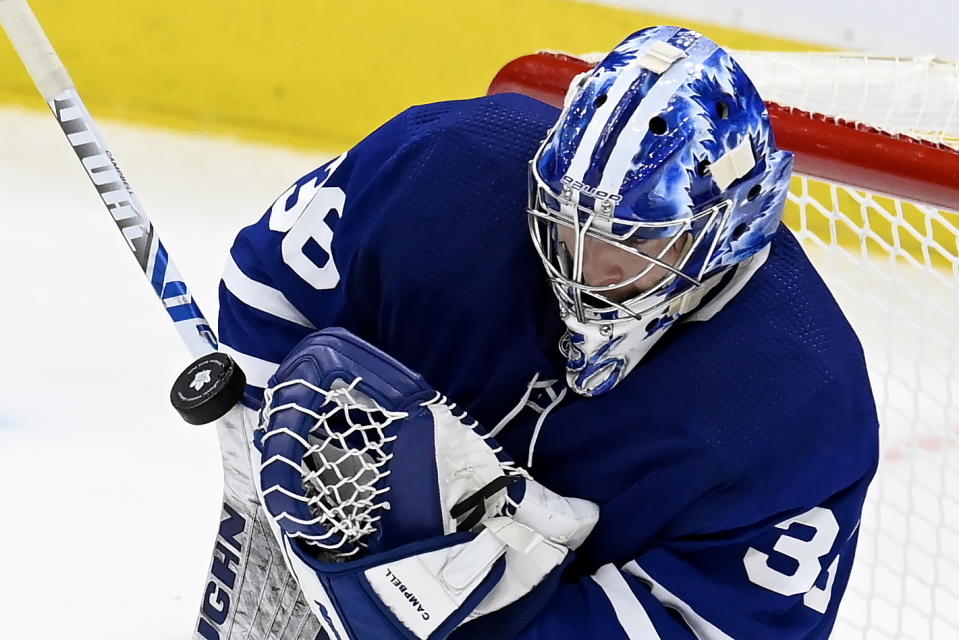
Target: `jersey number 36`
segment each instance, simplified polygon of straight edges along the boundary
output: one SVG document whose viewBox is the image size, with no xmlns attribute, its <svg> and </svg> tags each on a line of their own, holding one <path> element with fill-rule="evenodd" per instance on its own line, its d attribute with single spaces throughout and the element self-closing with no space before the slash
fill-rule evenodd
<svg viewBox="0 0 959 640">
<path fill-rule="evenodd" d="M 286 234 L 281 243 L 281 250 L 284 262 L 302 279 L 318 290 L 332 289 L 340 282 L 340 276 L 332 255 L 333 230 L 328 223 L 330 214 L 342 217 L 346 195 L 340 187 L 325 187 L 326 182 L 346 157 L 345 153 L 326 165 L 299 180 L 278 198 L 271 208 L 269 219 L 269 229 Z M 305 249 L 312 240 L 325 252 L 327 258 L 322 264 L 318 264 L 308 256 Z"/>
</svg>

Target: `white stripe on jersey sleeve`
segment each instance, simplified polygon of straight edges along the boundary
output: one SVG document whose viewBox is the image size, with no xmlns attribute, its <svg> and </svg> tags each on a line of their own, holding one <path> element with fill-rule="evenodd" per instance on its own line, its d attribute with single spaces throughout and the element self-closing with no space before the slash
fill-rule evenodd
<svg viewBox="0 0 959 640">
<path fill-rule="evenodd" d="M 613 608 L 618 621 L 620 625 L 630 640 L 656 640 L 660 638 L 647 613 L 632 591 L 620 572 L 612 565 L 608 564 L 601 567 L 591 578 L 600 586 Z"/>
<path fill-rule="evenodd" d="M 263 388 L 267 387 L 269 378 L 275 373 L 279 366 L 279 364 L 260 359 L 240 352 L 226 345 L 221 342 L 220 347 L 221 351 L 231 356 L 244 372 L 248 385 Z"/>
<path fill-rule="evenodd" d="M 222 280 L 228 291 L 245 304 L 269 314 L 296 324 L 315 330 L 315 326 L 293 306 L 291 302 L 278 290 L 254 280 L 243 273 L 233 258 L 229 256 L 223 273 Z"/>
<path fill-rule="evenodd" d="M 698 640 L 734 640 L 697 613 L 687 604 L 656 581 L 633 560 L 623 567 L 624 571 L 637 577 L 650 585 L 651 594 L 661 603 L 677 611 Z"/>
</svg>

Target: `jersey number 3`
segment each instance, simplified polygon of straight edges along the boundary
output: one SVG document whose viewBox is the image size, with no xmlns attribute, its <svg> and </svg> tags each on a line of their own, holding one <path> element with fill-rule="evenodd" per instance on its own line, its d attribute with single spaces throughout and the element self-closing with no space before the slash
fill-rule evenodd
<svg viewBox="0 0 959 640">
<path fill-rule="evenodd" d="M 341 188 L 323 186 L 346 157 L 345 153 L 324 167 L 304 177 L 279 197 L 270 210 L 269 229 L 286 234 L 281 243 L 281 252 L 285 263 L 302 279 L 318 290 L 332 289 L 339 283 L 340 277 L 332 255 L 333 231 L 327 221 L 330 214 L 342 217 L 346 194 Z M 305 250 L 310 241 L 315 242 L 328 256 L 322 264 L 318 264 L 309 257 Z"/>
<path fill-rule="evenodd" d="M 775 525 L 778 529 L 787 530 L 795 522 L 816 530 L 808 541 L 783 533 L 773 546 L 773 551 L 789 557 L 799 563 L 796 571 L 790 575 L 771 568 L 768 563 L 769 555 L 750 546 L 743 560 L 748 577 L 753 583 L 776 593 L 787 596 L 804 594 L 803 601 L 806 606 L 820 613 L 825 613 L 829 604 L 834 579 L 839 560 L 838 554 L 828 567 L 826 585 L 821 589 L 814 585 L 822 571 L 821 558 L 831 550 L 839 532 L 839 526 L 833 512 L 823 507 L 815 507 L 806 512 Z"/>
</svg>

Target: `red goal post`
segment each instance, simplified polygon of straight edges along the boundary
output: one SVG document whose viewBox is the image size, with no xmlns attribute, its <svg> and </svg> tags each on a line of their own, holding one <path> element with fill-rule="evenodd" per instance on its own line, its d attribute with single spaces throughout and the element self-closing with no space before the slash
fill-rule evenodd
<svg viewBox="0 0 959 640">
<path fill-rule="evenodd" d="M 932 640 L 959 637 L 959 239 L 959 64 L 930 57 L 913 59 L 855 54 L 732 52 L 766 100 L 778 145 L 797 154 L 784 218 L 833 292 L 862 341 L 880 416 L 882 459 L 863 512 L 857 558 L 833 637 Z M 560 107 L 571 80 L 601 58 L 542 52 L 512 60 L 494 77 L 488 93 L 519 92 Z"/>
</svg>

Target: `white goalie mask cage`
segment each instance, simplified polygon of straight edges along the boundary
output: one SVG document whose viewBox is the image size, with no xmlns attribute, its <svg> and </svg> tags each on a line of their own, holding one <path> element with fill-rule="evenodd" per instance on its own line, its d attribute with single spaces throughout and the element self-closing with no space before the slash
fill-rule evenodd
<svg viewBox="0 0 959 640">
<path fill-rule="evenodd" d="M 625 222 L 611 216 L 612 205 L 609 200 L 601 201 L 597 211 L 574 202 L 572 190 L 566 190 L 557 198 L 530 165 L 531 185 L 527 212 L 529 228 L 534 247 L 543 263 L 555 295 L 559 301 L 562 314 L 571 314 L 581 323 L 615 324 L 633 319 L 638 320 L 672 302 L 667 294 L 674 290 L 700 286 L 709 261 L 713 255 L 721 229 L 727 224 L 731 201 L 726 200 L 690 213 L 681 219 L 660 223 Z M 590 255 L 591 248 L 602 251 L 616 250 L 622 268 L 622 278 L 602 284 L 589 284 L 584 266 Z M 641 288 L 635 285 L 655 271 L 662 273 L 654 282 L 645 282 Z M 630 292 L 623 300 L 615 293 L 624 290 Z M 706 260 L 691 261 L 698 254 L 704 255 Z M 700 251 L 704 243 L 708 245 L 704 253 Z M 657 245 L 652 251 L 645 247 Z"/>
</svg>

